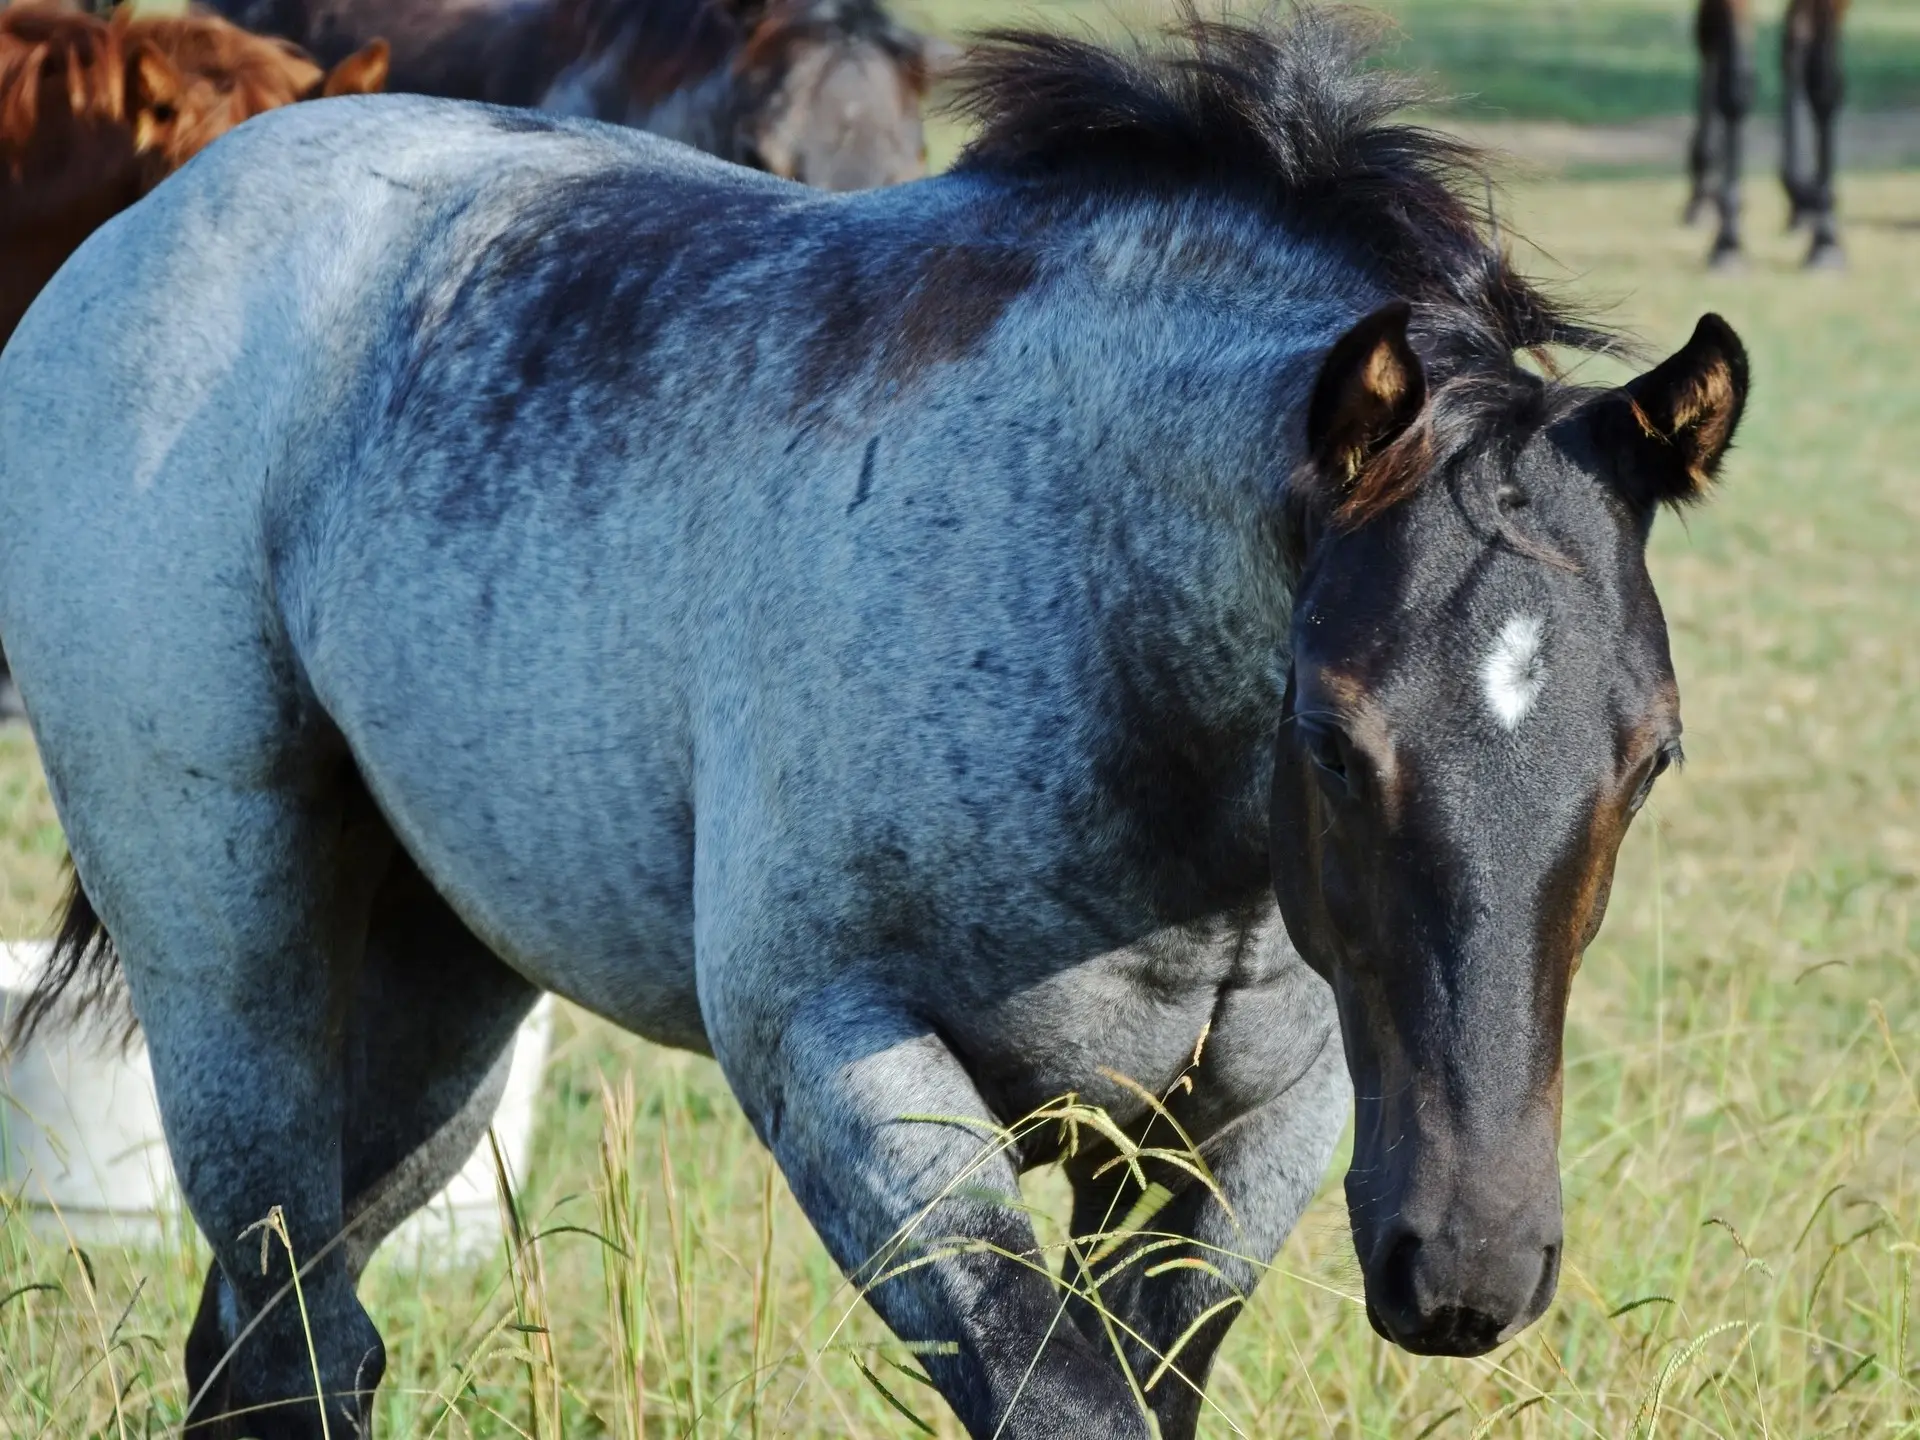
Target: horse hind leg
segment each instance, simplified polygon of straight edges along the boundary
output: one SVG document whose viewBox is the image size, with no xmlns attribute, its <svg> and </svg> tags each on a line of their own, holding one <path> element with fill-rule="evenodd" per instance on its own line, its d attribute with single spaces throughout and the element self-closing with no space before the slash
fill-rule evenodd
<svg viewBox="0 0 1920 1440">
<path fill-rule="evenodd" d="M 194 1424 L 214 1419 L 215 1403 L 247 1419 L 198 1429 L 197 1435 L 244 1434 L 258 1440 L 304 1440 L 360 1433 L 385 1362 L 381 1340 L 354 1292 L 339 1234 L 344 1220 L 340 1142 L 346 1097 L 341 1023 L 350 1006 L 371 897 L 394 847 L 330 728 L 301 719 L 271 668 L 245 664 L 258 644 L 202 647 L 203 671 L 180 690 L 182 701 L 156 708 L 126 685 L 100 685 L 98 675 L 127 673 L 96 654 L 73 657 L 77 672 L 48 687 L 39 738 L 80 879 L 114 943 L 147 1044 L 166 1136 L 185 1200 L 210 1244 L 230 1302 L 196 1337 L 196 1353 L 229 1351 L 218 1384 L 193 1411 Z M 291 1294 L 289 1252 L 304 1266 L 299 1305 Z M 242 660 L 239 667 L 204 664 L 204 656 Z M 62 703 L 87 692 L 84 707 Z"/>
<path fill-rule="evenodd" d="M 378 1245 L 395 1227 L 447 1184 L 485 1134 L 506 1084 L 517 1027 L 539 995 L 537 990 L 489 951 L 429 886 L 409 857 L 399 851 L 374 898 L 345 1048 L 345 1105 L 341 1152 L 348 1275 L 356 1282 Z M 221 1363 L 227 1352 L 222 1318 L 236 1308 L 219 1266 L 209 1270 L 188 1349 L 188 1390 L 231 1403 L 221 1384 Z"/>
</svg>

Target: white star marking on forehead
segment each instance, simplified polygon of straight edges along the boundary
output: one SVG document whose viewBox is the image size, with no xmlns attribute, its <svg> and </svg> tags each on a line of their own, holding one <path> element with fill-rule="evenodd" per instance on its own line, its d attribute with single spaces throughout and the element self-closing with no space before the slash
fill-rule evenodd
<svg viewBox="0 0 1920 1440">
<path fill-rule="evenodd" d="M 1508 619 L 1482 662 L 1481 673 L 1484 694 L 1492 712 L 1507 731 L 1514 731 L 1531 710 L 1545 685 L 1546 671 L 1541 653 L 1545 623 L 1537 616 L 1517 614 Z"/>
</svg>

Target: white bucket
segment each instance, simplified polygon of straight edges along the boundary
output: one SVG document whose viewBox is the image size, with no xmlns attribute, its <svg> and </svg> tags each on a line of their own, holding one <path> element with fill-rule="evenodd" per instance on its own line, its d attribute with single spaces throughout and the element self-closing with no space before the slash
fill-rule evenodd
<svg viewBox="0 0 1920 1440">
<path fill-rule="evenodd" d="M 0 1194 L 19 1196 L 35 1232 L 92 1244 L 156 1246 L 188 1224 L 164 1141 L 145 1045 L 138 1038 L 123 1051 L 112 1034 L 48 1024 L 20 1054 L 0 1057 Z M 501 1222 L 491 1147 L 483 1139 L 453 1181 L 391 1236 L 380 1253 L 435 1263 L 454 1262 L 487 1252 L 500 1243 Z M 537 1095 L 551 1028 L 551 996 L 538 1002 L 517 1035 L 509 1079 L 494 1120 L 494 1133 L 515 1183 L 523 1180 L 535 1121 Z M 0 1021 L 28 988 L 51 949 L 45 942 L 0 943 Z"/>
</svg>

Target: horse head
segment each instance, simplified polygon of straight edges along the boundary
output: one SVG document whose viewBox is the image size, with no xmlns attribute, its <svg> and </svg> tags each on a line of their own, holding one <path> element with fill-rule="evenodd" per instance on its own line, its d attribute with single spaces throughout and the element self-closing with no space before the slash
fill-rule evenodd
<svg viewBox="0 0 1920 1440">
<path fill-rule="evenodd" d="M 1680 759 L 1680 713 L 1664 620 L 1644 560 L 1655 510 L 1701 499 L 1734 432 L 1748 387 L 1745 353 L 1726 323 L 1707 315 L 1679 353 L 1619 390 L 1553 386 L 1522 370 L 1476 394 L 1433 381 L 1408 333 L 1409 307 L 1394 303 L 1363 320 L 1327 353 L 1308 412 L 1308 457 L 1293 484 L 1303 535 L 1292 666 L 1275 762 L 1271 849 L 1277 895 L 1296 947 L 1335 989 L 1356 1098 L 1356 1137 L 1346 1191 L 1371 1321 L 1382 1335 L 1417 1353 L 1476 1355 L 1513 1335 L 1545 1310 L 1555 1289 L 1562 1237 L 1558 1153 L 1564 1022 L 1572 978 L 1603 917 L 1620 840 L 1659 775 Z"/>
<path fill-rule="evenodd" d="M 740 159 L 787 178 L 837 191 L 866 188 L 917 178 L 927 170 L 922 108 L 934 77 L 953 52 L 944 42 L 912 32 L 890 16 L 873 0 L 784 0 L 756 15 L 734 67 L 742 98 L 735 134 Z"/>
</svg>

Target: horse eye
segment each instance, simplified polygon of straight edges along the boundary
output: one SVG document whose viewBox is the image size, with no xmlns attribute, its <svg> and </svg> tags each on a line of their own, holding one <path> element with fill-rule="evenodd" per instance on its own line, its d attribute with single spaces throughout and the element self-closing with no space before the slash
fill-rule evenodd
<svg viewBox="0 0 1920 1440">
<path fill-rule="evenodd" d="M 1509 513 L 1526 507 L 1529 502 L 1526 493 L 1514 485 L 1504 484 L 1499 487 L 1496 494 L 1496 503 L 1501 513 Z"/>
<path fill-rule="evenodd" d="M 1638 813 L 1648 798 L 1656 780 L 1682 757 L 1678 745 L 1668 745 L 1656 753 L 1630 804 L 1630 813 Z"/>
<path fill-rule="evenodd" d="M 151 108 L 150 113 L 153 119 L 161 123 L 168 123 L 175 119 L 177 112 L 174 106 L 167 104 L 157 104 Z"/>
<path fill-rule="evenodd" d="M 1315 728 L 1308 728 L 1303 731 L 1303 742 L 1309 759 L 1324 776 L 1343 785 L 1347 785 L 1348 775 L 1344 744 L 1336 732 Z"/>
</svg>

